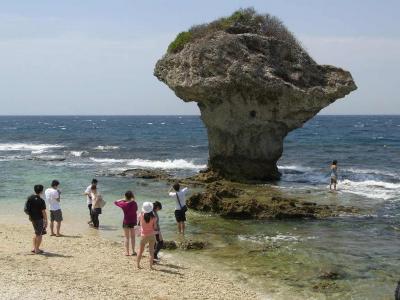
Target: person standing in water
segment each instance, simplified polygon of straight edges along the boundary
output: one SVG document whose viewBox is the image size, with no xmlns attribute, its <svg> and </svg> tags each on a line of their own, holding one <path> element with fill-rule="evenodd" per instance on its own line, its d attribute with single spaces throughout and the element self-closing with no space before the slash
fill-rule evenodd
<svg viewBox="0 0 400 300">
<path fill-rule="evenodd" d="M 49 205 L 50 215 L 50 224 L 51 236 L 55 236 L 59 237 L 62 236 L 60 232 L 61 224 L 63 220 L 62 212 L 60 204 L 60 200 L 61 192 L 59 189 L 60 184 L 58 180 L 53 180 L 50 188 L 46 189 L 45 193 L 45 197 Z M 54 221 L 56 224 L 56 234 L 54 231 Z"/>
<path fill-rule="evenodd" d="M 187 191 L 188 193 L 188 188 L 186 187 L 181 188 L 180 184 L 177 182 L 170 188 L 169 192 L 169 196 L 175 199 L 176 203 L 175 208 L 175 216 L 178 228 L 178 232 L 181 234 L 184 234 L 185 228 L 186 214 L 187 208 L 185 198 Z"/>
<path fill-rule="evenodd" d="M 99 229 L 99 215 L 102 214 L 102 208 L 105 204 L 105 202 L 102 197 L 97 190 L 97 186 L 96 185 L 92 185 L 91 187 L 91 191 L 90 196 L 92 201 L 92 205 L 91 209 L 92 213 L 91 216 L 93 224 L 93 228 L 98 229 Z"/>
<path fill-rule="evenodd" d="M 122 209 L 124 214 L 123 224 L 122 225 L 125 237 L 125 255 L 130 256 L 129 245 L 131 243 L 132 252 L 132 256 L 136 256 L 135 247 L 135 230 L 134 228 L 137 224 L 137 213 L 138 207 L 134 195 L 132 191 L 127 191 L 125 194 L 125 199 L 118 200 L 113 203 Z"/>
<path fill-rule="evenodd" d="M 93 225 L 92 212 L 92 203 L 91 192 L 93 184 L 97 189 L 97 183 L 98 183 L 97 179 L 92 179 L 92 183 L 87 187 L 84 193 L 87 197 L 87 204 L 89 211 L 90 220 L 88 222 L 89 225 Z"/>
<path fill-rule="evenodd" d="M 333 184 L 333 189 L 336 191 L 337 182 L 338 178 L 337 164 L 337 160 L 334 160 L 331 165 L 330 168 L 331 168 L 330 179 L 330 190 L 332 190 L 332 186 Z"/>
</svg>

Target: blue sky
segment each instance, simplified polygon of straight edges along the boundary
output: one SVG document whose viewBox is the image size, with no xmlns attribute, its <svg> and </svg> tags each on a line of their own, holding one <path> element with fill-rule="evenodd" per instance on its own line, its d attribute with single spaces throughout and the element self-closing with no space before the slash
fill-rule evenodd
<svg viewBox="0 0 400 300">
<path fill-rule="evenodd" d="M 45 1 L 13 0 L 0 2 L 0 114 L 199 114 L 196 104 L 182 102 L 163 84 L 152 75 L 155 63 L 163 54 L 170 41 L 181 31 L 187 29 L 192 25 L 206 22 L 231 13 L 238 8 L 251 6 L 260 12 L 273 14 L 280 18 L 299 39 L 318 63 L 335 65 L 351 71 L 359 89 L 348 96 L 323 110 L 323 114 L 400 114 L 399 95 L 400 78 L 398 69 L 400 65 L 400 1 L 348 0 L 315 0 L 237 1 L 231 0 L 173 1 L 111 1 L 91 0 Z"/>
</svg>

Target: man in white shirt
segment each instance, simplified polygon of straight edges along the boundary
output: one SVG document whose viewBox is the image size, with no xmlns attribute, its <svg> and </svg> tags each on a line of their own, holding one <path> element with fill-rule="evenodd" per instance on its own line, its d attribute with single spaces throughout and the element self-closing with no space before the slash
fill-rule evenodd
<svg viewBox="0 0 400 300">
<path fill-rule="evenodd" d="M 184 234 L 185 229 L 186 213 L 187 209 L 185 197 L 188 190 L 187 186 L 181 189 L 181 187 L 179 183 L 175 183 L 170 189 L 168 193 L 170 197 L 175 198 L 175 216 L 178 228 L 178 232 Z"/>
<path fill-rule="evenodd" d="M 97 187 L 98 180 L 93 178 L 91 184 L 87 187 L 84 193 L 87 197 L 87 203 L 89 211 L 90 219 L 90 221 L 88 221 L 88 224 L 91 225 L 93 224 L 92 213 L 92 204 L 91 193 L 92 185 L 96 186 Z"/>
<path fill-rule="evenodd" d="M 45 193 L 45 197 L 48 203 L 50 212 L 50 224 L 51 236 L 55 236 L 60 237 L 61 235 L 60 233 L 61 223 L 63 220 L 61 208 L 60 203 L 60 197 L 61 193 L 59 189 L 59 185 L 60 185 L 59 181 L 55 180 L 53 180 L 50 188 L 46 189 Z M 56 222 L 56 233 L 54 233 L 54 222 Z"/>
</svg>

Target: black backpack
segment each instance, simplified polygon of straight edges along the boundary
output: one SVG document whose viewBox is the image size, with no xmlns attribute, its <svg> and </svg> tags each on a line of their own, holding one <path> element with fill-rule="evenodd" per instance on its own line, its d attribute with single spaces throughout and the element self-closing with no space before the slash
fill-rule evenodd
<svg viewBox="0 0 400 300">
<path fill-rule="evenodd" d="M 29 201 L 30 197 L 26 200 L 24 207 L 24 212 L 28 215 L 30 216 L 30 210 L 31 212 L 30 208 L 30 204 Z"/>
</svg>

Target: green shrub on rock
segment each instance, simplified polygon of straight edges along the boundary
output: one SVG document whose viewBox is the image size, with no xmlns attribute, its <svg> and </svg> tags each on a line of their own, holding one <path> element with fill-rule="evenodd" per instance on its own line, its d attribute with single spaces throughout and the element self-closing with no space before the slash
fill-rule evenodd
<svg viewBox="0 0 400 300">
<path fill-rule="evenodd" d="M 220 18 L 212 22 L 194 26 L 187 31 L 179 33 L 173 42 L 169 46 L 167 52 L 170 53 L 177 53 L 181 51 L 187 43 L 201 38 L 218 31 L 225 31 L 234 34 L 248 33 L 257 34 L 269 37 L 273 37 L 286 42 L 291 46 L 301 48 L 300 44 L 294 36 L 279 19 L 268 14 L 258 14 L 252 7 L 235 11 L 231 16 Z"/>
</svg>

